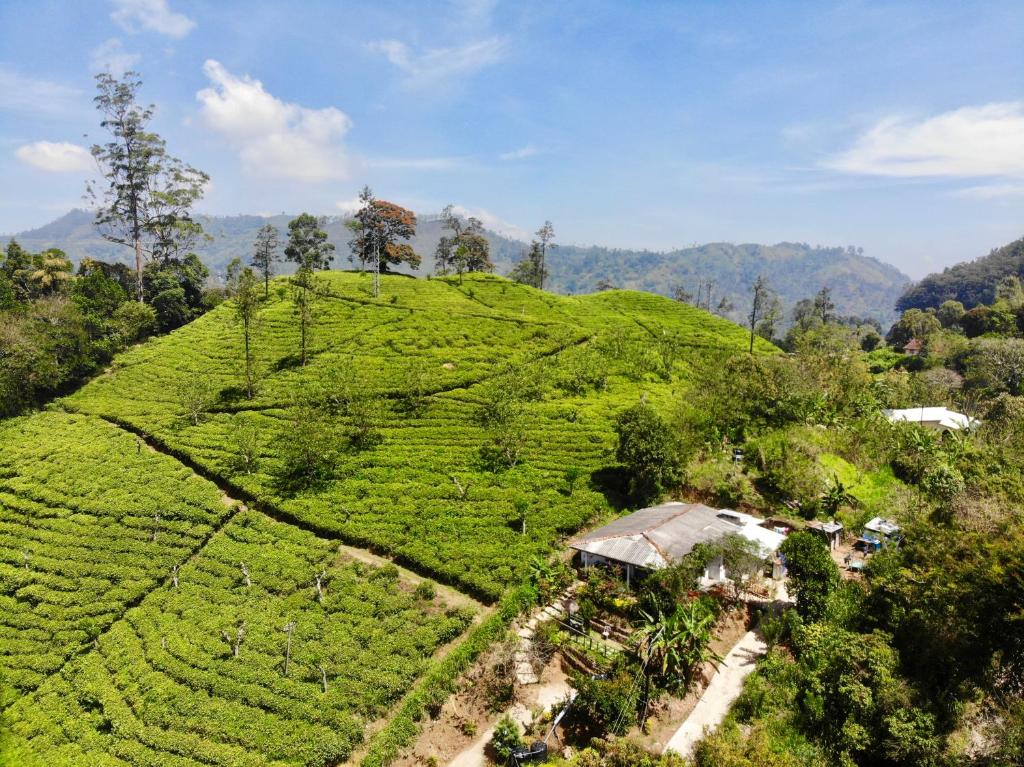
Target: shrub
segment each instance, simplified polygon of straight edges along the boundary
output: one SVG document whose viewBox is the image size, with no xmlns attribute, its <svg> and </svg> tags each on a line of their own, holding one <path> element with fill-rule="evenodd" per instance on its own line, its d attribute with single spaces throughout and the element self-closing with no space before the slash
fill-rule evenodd
<svg viewBox="0 0 1024 767">
<path fill-rule="evenodd" d="M 682 463 L 681 446 L 674 432 L 650 405 L 642 402 L 620 413 L 615 427 L 618 438 L 617 459 L 625 465 L 630 475 L 629 487 L 630 493 L 637 502 L 647 502 L 656 499 L 667 489 L 678 485 L 682 479 Z"/>
<path fill-rule="evenodd" d="M 436 596 L 436 588 L 434 583 L 426 579 L 417 585 L 414 591 L 414 595 L 418 598 L 427 601 L 432 601 Z"/>
<path fill-rule="evenodd" d="M 506 714 L 496 723 L 490 745 L 496 757 L 496 761 L 500 764 L 510 763 L 513 751 L 524 746 L 525 744 L 521 734 L 519 725 Z"/>
<path fill-rule="evenodd" d="M 839 572 L 823 539 L 809 532 L 800 531 L 792 533 L 787 537 L 780 548 L 780 553 L 785 557 L 790 587 L 797 597 L 797 612 L 806 620 L 814 622 L 825 618 L 829 597 L 839 584 Z"/>
</svg>

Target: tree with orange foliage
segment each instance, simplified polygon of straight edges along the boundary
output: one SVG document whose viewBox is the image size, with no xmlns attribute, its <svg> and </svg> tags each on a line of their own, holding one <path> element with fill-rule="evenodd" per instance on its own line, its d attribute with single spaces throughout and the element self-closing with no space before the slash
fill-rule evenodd
<svg viewBox="0 0 1024 767">
<path fill-rule="evenodd" d="M 362 206 L 348 225 L 355 235 L 350 243 L 350 261 L 359 263 L 362 268 L 370 267 L 376 274 L 389 272 L 389 266 L 407 263 L 412 269 L 418 269 L 422 259 L 409 244 L 400 241 L 410 239 L 416 235 L 416 217 L 413 212 L 394 203 L 374 198 L 372 191 L 367 185 L 359 196 Z M 377 290 L 375 282 L 375 295 Z"/>
</svg>

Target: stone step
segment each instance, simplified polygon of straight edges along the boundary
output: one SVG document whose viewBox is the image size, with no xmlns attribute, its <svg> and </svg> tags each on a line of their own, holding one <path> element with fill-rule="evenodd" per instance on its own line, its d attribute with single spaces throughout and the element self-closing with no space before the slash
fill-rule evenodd
<svg viewBox="0 0 1024 767">
<path fill-rule="evenodd" d="M 516 632 L 518 636 L 524 639 L 532 639 L 534 635 L 533 629 L 527 627 L 523 627 Z"/>
</svg>

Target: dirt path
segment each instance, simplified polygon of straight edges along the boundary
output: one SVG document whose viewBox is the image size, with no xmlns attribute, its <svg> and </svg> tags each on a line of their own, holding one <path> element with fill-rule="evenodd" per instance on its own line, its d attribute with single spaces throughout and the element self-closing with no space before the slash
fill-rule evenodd
<svg viewBox="0 0 1024 767">
<path fill-rule="evenodd" d="M 531 690 L 532 705 L 517 703 L 505 712 L 525 729 L 533 720 L 533 711 L 539 709 L 547 713 L 572 693 L 572 689 L 563 677 L 537 686 Z M 487 747 L 493 735 L 495 726 L 491 724 L 469 747 L 458 754 L 448 763 L 448 767 L 485 767 L 491 763 L 486 754 Z"/>
<path fill-rule="evenodd" d="M 689 758 L 693 746 L 703 737 L 705 729 L 713 730 L 719 725 L 742 690 L 744 680 L 753 671 L 758 659 L 767 652 L 767 646 L 758 631 L 750 631 L 743 636 L 726 656 L 719 669 L 691 713 L 670 739 L 665 748 L 665 752 L 671 750 Z"/>
<path fill-rule="evenodd" d="M 394 565 L 398 569 L 401 580 L 414 587 L 425 581 L 431 581 L 434 585 L 436 592 L 447 605 L 455 607 L 469 607 L 479 612 L 473 623 L 476 623 L 489 615 L 495 608 L 485 605 L 472 597 L 449 586 L 430 579 L 396 563 L 392 560 L 372 552 L 345 544 L 338 544 L 338 553 L 343 557 L 378 567 L 386 565 Z"/>
</svg>

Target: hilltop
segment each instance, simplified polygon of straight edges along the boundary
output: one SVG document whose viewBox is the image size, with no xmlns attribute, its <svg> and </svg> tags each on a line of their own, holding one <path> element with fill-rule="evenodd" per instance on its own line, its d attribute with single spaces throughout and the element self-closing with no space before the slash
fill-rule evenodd
<svg viewBox="0 0 1024 767">
<path fill-rule="evenodd" d="M 813 247 L 805 243 L 781 243 L 773 245 L 715 243 L 661 252 L 559 244 L 549 257 L 550 289 L 560 294 L 582 294 L 596 291 L 602 284 L 670 296 L 678 285 L 695 294 L 699 281 L 713 281 L 713 304 L 726 296 L 736 307 L 728 316 L 741 323 L 749 305 L 749 290 L 759 274 L 763 274 L 780 296 L 786 309 L 825 286 L 831 287 L 838 314 L 873 317 L 886 325 L 895 319 L 893 304 L 911 280 L 896 268 L 866 256 L 853 248 Z M 76 209 L 45 226 L 14 235 L 22 245 L 33 252 L 60 246 L 75 261 L 87 256 L 103 260 L 125 260 L 125 250 L 104 241 L 93 230 L 91 213 Z M 284 232 L 292 216 L 283 214 L 267 217 L 246 215 L 197 217 L 213 239 L 196 250 L 213 271 L 222 273 L 227 263 L 235 257 L 248 258 L 257 230 L 269 221 Z M 491 231 L 486 231 L 497 272 L 505 275 L 522 255 L 528 243 Z M 438 216 L 421 215 L 413 248 L 424 257 L 423 274 L 432 270 L 434 251 L 443 229 Z M 338 249 L 334 266 L 345 266 L 350 235 L 344 216 L 329 217 L 325 229 Z"/>
<path fill-rule="evenodd" d="M 254 341 L 262 376 L 254 399 L 239 390 L 242 335 L 230 301 L 172 333 L 119 354 L 106 372 L 49 410 L 0 424 L 0 592 L 0 633 L 7 639 L 0 663 L 7 734 L 0 760 L 21 764 L 328 765 L 347 760 L 373 730 L 363 764 L 381 765 L 415 734 L 414 720 L 446 697 L 460 671 L 497 637 L 522 605 L 520 589 L 534 557 L 545 557 L 568 535 L 619 506 L 622 487 L 616 464 L 614 423 L 619 413 L 643 399 L 670 416 L 696 367 L 746 349 L 747 332 L 725 320 L 659 296 L 626 291 L 562 298 L 485 274 L 445 280 L 384 276 L 381 297 L 372 297 L 368 275 L 328 272 L 315 316 L 308 365 L 297 361 L 298 330 L 285 279 L 274 281 Z M 281 481 L 290 455 L 303 450 L 331 454 L 331 465 L 317 481 L 299 487 Z M 284 670 L 286 626 L 293 624 L 288 646 L 290 670 Z M 758 339 L 757 352 L 771 354 L 774 348 Z"/>
<path fill-rule="evenodd" d="M 1024 237 L 992 251 L 987 255 L 968 262 L 959 263 L 938 273 L 930 274 L 904 292 L 897 301 L 897 308 L 902 311 L 913 308 L 923 309 L 940 306 L 944 301 L 953 300 L 961 302 L 965 308 L 970 309 L 981 304 L 991 304 L 995 299 L 995 289 L 1001 279 L 1008 276 L 1024 277 Z"/>
</svg>

